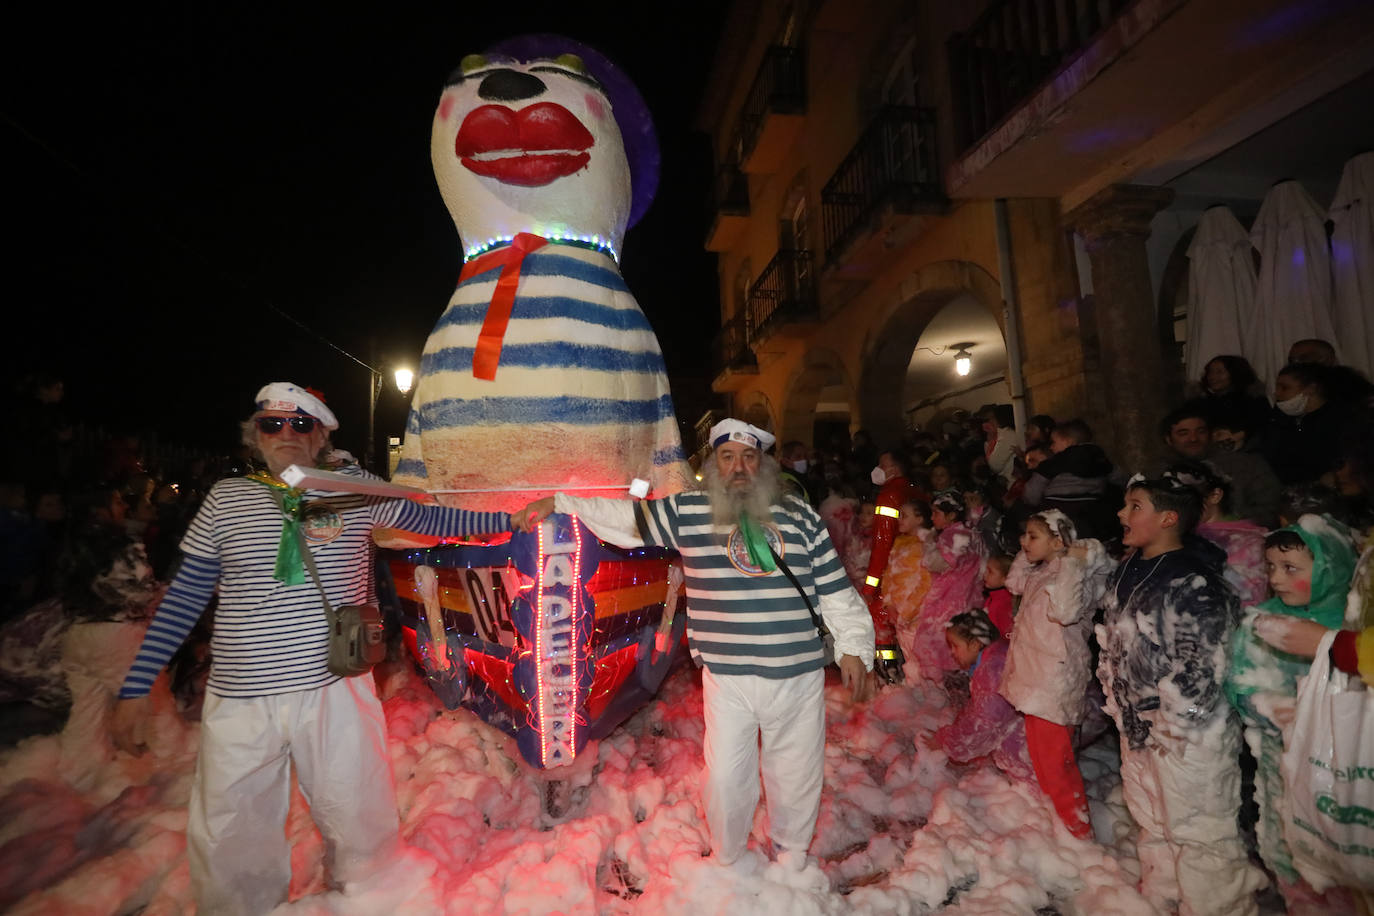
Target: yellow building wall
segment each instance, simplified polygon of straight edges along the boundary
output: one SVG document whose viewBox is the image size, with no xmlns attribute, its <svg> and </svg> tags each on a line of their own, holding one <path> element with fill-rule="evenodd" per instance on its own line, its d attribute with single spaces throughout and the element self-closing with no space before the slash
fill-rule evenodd
<svg viewBox="0 0 1374 916">
<path fill-rule="evenodd" d="M 861 289 L 837 291 L 833 283 L 821 283 L 821 322 L 792 336 L 772 334 L 755 347 L 760 372 L 732 393 L 731 409 L 739 415 L 766 404 L 772 428 L 785 438 L 812 439 L 810 420 L 816 392 L 826 379 L 839 379 L 849 390 L 851 425 L 856 428 L 879 410 L 859 397 L 866 364 L 877 342 L 899 329 L 897 323 L 926 322 L 942 304 L 935 298 L 929 310 L 911 309 L 908 303 L 930 289 L 967 289 L 976 295 L 1003 326 L 994 209 L 992 201 L 955 202 L 944 215 L 913 217 L 925 223 L 912 241 L 893 253 Z M 749 176 L 751 205 L 749 224 L 738 244 L 718 257 L 723 318 L 744 310 L 736 286 L 741 266 L 747 261 L 754 280 L 778 252 L 780 221 L 791 212 L 797 193 L 806 196 L 816 276 L 824 277 L 821 188 L 859 140 L 896 46 L 919 27 L 929 36 L 948 35 L 949 23 L 919 23 L 907 3 L 859 2 L 824 5 L 810 21 L 806 39 L 809 100 L 800 136 L 775 174 Z M 1073 259 L 1055 200 L 1015 200 L 1008 205 L 1029 409 L 1062 417 L 1083 415 L 1088 398 Z M 747 63 L 742 63 L 715 137 L 717 151 L 728 149 L 739 112 L 780 15 L 776 4 L 764 3 Z M 943 87 L 947 82 L 938 48 L 927 42 L 921 77 Z M 948 104 L 939 105 L 941 135 L 948 132 Z M 900 433 L 890 425 L 873 431 L 880 439 Z M 1007 400 L 1004 388 L 989 388 L 989 400 Z M 900 407 L 901 387 L 887 395 Z M 884 397 L 881 392 L 866 392 L 864 400 Z M 948 149 L 947 136 L 940 136 L 939 148 Z"/>
</svg>

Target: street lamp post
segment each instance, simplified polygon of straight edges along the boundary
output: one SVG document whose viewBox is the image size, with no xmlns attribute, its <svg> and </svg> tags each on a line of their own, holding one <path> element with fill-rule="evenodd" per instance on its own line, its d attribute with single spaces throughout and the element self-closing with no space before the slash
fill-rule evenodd
<svg viewBox="0 0 1374 916">
<path fill-rule="evenodd" d="M 364 461 L 364 465 L 370 470 L 375 470 L 374 466 L 376 438 L 375 431 L 375 420 L 377 403 L 384 386 L 382 373 L 374 369 L 371 373 L 370 386 L 368 432 Z M 396 387 L 402 395 L 408 394 L 414 385 L 414 372 L 407 368 L 402 367 L 394 370 L 393 376 Z"/>
<path fill-rule="evenodd" d="M 364 456 L 364 467 L 370 470 L 374 470 L 375 449 L 375 419 L 377 402 L 382 389 L 382 376 L 380 372 L 372 369 L 369 383 L 370 387 L 368 425 L 368 434 Z"/>
</svg>

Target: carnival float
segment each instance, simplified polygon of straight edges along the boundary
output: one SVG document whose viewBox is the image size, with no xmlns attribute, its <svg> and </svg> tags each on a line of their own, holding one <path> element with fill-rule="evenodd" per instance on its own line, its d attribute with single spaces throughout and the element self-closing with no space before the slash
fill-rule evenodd
<svg viewBox="0 0 1374 916">
<path fill-rule="evenodd" d="M 445 85 L 433 119 L 431 153 L 437 182 L 465 249 L 457 289 L 426 342 L 396 474 L 374 491 L 474 509 L 512 511 L 556 491 L 627 498 L 668 495 L 686 488 L 689 479 L 657 337 L 618 271 L 624 233 L 647 209 L 657 186 L 659 153 L 652 121 L 639 91 L 613 63 L 593 49 L 559 36 L 529 34 L 464 58 Z M 514 736 L 526 762 L 543 769 L 569 765 L 588 740 L 605 736 L 654 693 L 672 664 L 684 654 L 680 566 L 675 553 L 655 548 L 624 551 L 599 542 L 575 517 L 554 515 L 535 533 L 516 533 L 488 543 L 431 543 L 399 531 L 383 532 L 378 595 L 400 619 L 403 637 L 446 706 L 463 707 Z M 333 489 L 326 472 L 310 472 L 310 486 Z"/>
</svg>

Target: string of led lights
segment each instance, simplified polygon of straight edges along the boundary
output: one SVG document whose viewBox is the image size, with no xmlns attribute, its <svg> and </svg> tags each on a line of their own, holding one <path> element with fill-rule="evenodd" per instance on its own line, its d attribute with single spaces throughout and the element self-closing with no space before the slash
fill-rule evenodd
<svg viewBox="0 0 1374 916">
<path fill-rule="evenodd" d="M 566 233 L 561 230 L 536 230 L 531 233 L 554 243 L 573 246 L 603 253 L 611 257 L 618 265 L 619 261 L 618 253 L 608 240 L 604 240 L 598 235 L 578 235 Z M 464 257 L 464 264 L 492 250 L 511 244 L 515 235 L 502 235 L 489 238 L 484 242 L 466 249 Z"/>
</svg>

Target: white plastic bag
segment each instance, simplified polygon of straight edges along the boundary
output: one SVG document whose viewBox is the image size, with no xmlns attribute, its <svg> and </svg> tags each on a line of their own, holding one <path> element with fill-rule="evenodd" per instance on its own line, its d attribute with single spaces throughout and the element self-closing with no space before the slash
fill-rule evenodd
<svg viewBox="0 0 1374 916">
<path fill-rule="evenodd" d="M 1333 886 L 1374 889 L 1374 695 L 1359 679 L 1331 669 L 1329 651 L 1335 632 L 1329 632 L 1321 641 L 1309 673 L 1298 680 L 1296 720 L 1280 764 L 1286 790 L 1284 829 L 1296 869 L 1319 893 Z"/>
</svg>

